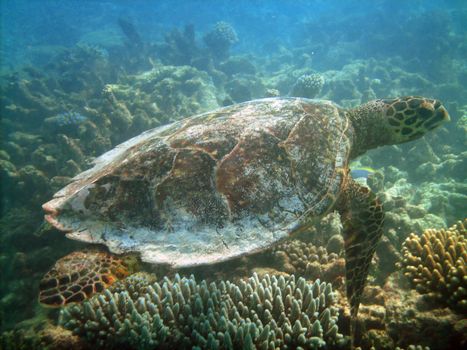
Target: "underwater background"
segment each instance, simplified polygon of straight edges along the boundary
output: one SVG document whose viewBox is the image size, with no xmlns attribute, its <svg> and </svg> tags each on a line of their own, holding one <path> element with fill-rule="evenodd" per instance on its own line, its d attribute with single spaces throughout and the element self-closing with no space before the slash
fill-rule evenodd
<svg viewBox="0 0 467 350">
<path fill-rule="evenodd" d="M 384 233 L 371 266 L 370 277 L 359 312 L 360 346 L 365 349 L 459 349 L 467 345 L 467 182 L 467 1 L 377 1 L 272 1 L 159 0 L 155 1 L 1 1 L 0 6 L 0 115 L 1 123 L 0 170 L 1 209 L 0 228 L 0 349 L 52 349 L 259 348 L 349 349 L 349 312 L 345 294 L 342 225 L 336 212 L 324 217 L 313 230 L 269 250 L 221 264 L 177 271 L 151 265 L 86 301 L 59 309 L 45 308 L 38 303 L 40 281 L 57 260 L 74 251 L 86 250 L 85 244 L 66 239 L 64 234 L 44 223 L 41 206 L 76 175 L 91 167 L 94 158 L 148 129 L 223 106 L 265 97 L 292 96 L 332 100 L 347 109 L 377 98 L 416 95 L 440 99 L 450 114 L 451 122 L 416 141 L 370 151 L 352 162 L 352 174 L 379 194 L 386 211 Z M 220 294 L 235 309 L 216 304 Z"/>
</svg>

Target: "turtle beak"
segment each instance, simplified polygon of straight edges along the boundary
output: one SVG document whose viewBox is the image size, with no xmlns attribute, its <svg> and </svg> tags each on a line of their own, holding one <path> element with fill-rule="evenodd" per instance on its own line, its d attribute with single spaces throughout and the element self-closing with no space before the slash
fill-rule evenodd
<svg viewBox="0 0 467 350">
<path fill-rule="evenodd" d="M 443 124 L 450 121 L 450 117 L 448 112 L 444 106 L 442 105 L 440 101 L 436 100 L 435 99 L 434 107 L 434 111 L 431 117 L 424 122 L 424 127 L 429 130 L 436 128 L 442 124 Z"/>
<path fill-rule="evenodd" d="M 445 107 L 442 104 L 441 107 L 438 108 L 436 113 L 441 113 L 443 116 L 443 122 L 447 122 L 451 121 L 449 114 Z"/>
</svg>

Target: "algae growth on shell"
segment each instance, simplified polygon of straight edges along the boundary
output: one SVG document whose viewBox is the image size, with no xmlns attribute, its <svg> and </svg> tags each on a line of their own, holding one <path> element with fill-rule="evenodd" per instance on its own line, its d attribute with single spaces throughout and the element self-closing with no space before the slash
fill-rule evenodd
<svg viewBox="0 0 467 350">
<path fill-rule="evenodd" d="M 345 167 L 350 145 L 347 134 L 348 120 L 340 116 L 338 109 L 328 102 L 310 102 L 298 99 L 270 99 L 249 102 L 193 117 L 171 125 L 143 133 L 97 159 L 95 167 L 74 178 L 72 183 L 57 193 L 54 199 L 44 205 L 49 222 L 68 233 L 68 237 L 93 243 L 103 243 L 116 253 L 140 252 L 143 261 L 181 266 L 211 263 L 263 249 L 288 236 L 301 224 L 300 220 L 311 211 L 313 215 L 319 215 L 329 209 L 341 188 L 342 176 L 339 169 Z"/>
</svg>

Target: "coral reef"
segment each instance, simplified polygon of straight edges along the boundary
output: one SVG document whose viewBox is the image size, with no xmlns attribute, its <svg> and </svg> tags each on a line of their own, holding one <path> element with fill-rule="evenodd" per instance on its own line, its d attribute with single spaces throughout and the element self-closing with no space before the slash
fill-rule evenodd
<svg viewBox="0 0 467 350">
<path fill-rule="evenodd" d="M 72 335 L 71 331 L 66 330 L 59 326 L 54 326 L 48 323 L 45 324 L 38 327 L 23 329 L 19 329 L 5 332 L 0 335 L 0 348 L 3 350 L 41 350 L 45 349 L 52 350 L 67 350 L 71 349 L 76 350 L 85 350 L 89 349 L 86 343 L 77 336 Z"/>
<path fill-rule="evenodd" d="M 164 44 L 160 45 L 159 55 L 165 63 L 172 65 L 189 65 L 193 63 L 198 59 L 200 59 L 200 50 L 197 46 L 195 40 L 195 27 L 192 25 L 185 25 L 182 31 L 177 28 L 174 29 L 165 35 Z"/>
<path fill-rule="evenodd" d="M 411 348 L 409 344 L 418 344 L 422 347 L 428 347 L 432 350 L 456 349 L 465 347 L 467 343 L 467 334 L 465 330 L 465 316 L 453 313 L 449 308 L 438 308 L 413 289 L 405 288 L 406 281 L 397 273 L 391 275 L 382 287 L 376 286 L 368 286 L 365 291 L 363 299 L 363 304 L 360 309 L 358 327 L 361 338 L 358 344 L 364 349 L 370 349 L 385 350 L 394 349 L 398 347 L 404 349 Z"/>
<path fill-rule="evenodd" d="M 433 159 L 422 164 L 422 166 L 411 168 L 397 167 L 390 165 L 385 165 L 383 169 L 384 179 L 382 186 L 378 184 L 377 190 L 386 210 L 385 223 L 385 235 L 393 246 L 391 250 L 399 251 L 403 242 L 410 232 L 421 232 L 429 228 L 445 228 L 449 222 L 453 222 L 464 215 L 463 204 L 467 199 L 466 193 L 467 185 L 455 179 L 456 174 L 460 174 L 459 168 L 463 161 L 461 161 L 462 155 L 451 154 L 443 161 L 436 162 L 437 156 L 423 140 L 414 147 L 418 149 L 406 152 L 398 147 L 393 147 L 393 153 L 376 151 L 369 156 L 362 157 L 366 164 L 372 165 L 376 164 L 381 165 L 380 160 L 391 163 L 399 163 L 401 158 L 406 160 L 409 155 L 413 157 L 416 153 L 421 160 L 410 159 L 412 163 L 418 164 L 425 159 Z M 426 176 L 420 175 L 421 167 L 425 168 L 425 175 L 432 169 L 436 168 L 440 169 L 433 176 L 437 181 L 429 181 Z M 385 155 L 392 155 L 393 159 L 388 160 Z M 450 173 L 449 177 L 444 174 Z"/>
<path fill-rule="evenodd" d="M 26 284 L 38 285 L 41 277 L 56 260 L 76 245 L 66 241 L 62 234 L 53 232 L 51 237 L 32 235 L 42 225 L 42 213 L 38 209 L 44 201 L 70 181 L 73 176 L 90 166 L 94 157 L 103 153 L 113 146 L 147 129 L 190 115 L 217 107 L 216 90 L 209 76 L 192 67 L 158 66 L 146 73 L 133 75 L 124 73 L 117 66 L 121 61 L 110 61 L 103 51 L 84 44 L 64 51 L 50 62 L 42 71 L 29 66 L 19 74 L 12 74 L 2 77 L 0 106 L 2 139 L 0 155 L 0 173 L 2 185 L 2 201 L 1 242 L 4 249 L 0 258 L 2 277 L 0 312 L 10 313 L 11 307 L 20 310 L 1 324 L 10 326 L 23 315 L 30 317 L 34 310 L 32 305 L 36 300 L 35 294 Z M 22 261 L 19 273 L 12 270 L 10 261 Z M 35 266 L 37 270 L 22 273 L 28 266 Z"/>
<path fill-rule="evenodd" d="M 219 70 L 223 72 L 229 76 L 232 76 L 236 74 L 249 74 L 254 76 L 257 70 L 255 66 L 252 62 L 250 57 L 234 56 L 223 62 L 219 66 Z"/>
<path fill-rule="evenodd" d="M 37 350 L 41 349 L 42 345 L 40 341 L 37 337 L 24 334 L 24 331 L 9 331 L 3 332 L 0 336 L 0 348 L 6 350 Z"/>
<path fill-rule="evenodd" d="M 36 207 L 57 188 L 53 188 L 50 180 L 57 176 L 71 177 L 89 166 L 89 157 L 96 156 L 107 150 L 112 146 L 146 130 L 181 118 L 217 107 L 215 88 L 207 74 L 192 67 L 184 66 L 163 66 L 141 74 L 126 76 L 126 83 L 116 84 L 103 84 L 102 81 L 111 81 L 106 74 L 106 70 L 95 72 L 94 80 L 98 80 L 100 84 L 93 84 L 92 79 L 87 80 L 69 98 L 66 94 L 67 90 L 61 86 L 60 78 L 48 77 L 52 82 L 43 84 L 44 76 L 31 81 L 15 80 L 2 91 L 2 116 L 9 126 L 5 128 L 5 141 L 2 147 L 4 154 L 0 167 L 3 180 L 10 184 L 8 193 L 15 194 L 6 198 L 8 204 L 14 205 L 30 203 L 30 207 Z M 70 69 L 68 65 L 74 66 L 74 60 L 85 60 L 87 54 L 94 54 L 83 49 L 75 49 L 77 55 L 62 56 L 56 64 L 61 69 Z M 86 107 L 74 108 L 63 108 L 62 106 L 80 105 L 79 97 L 89 102 Z M 19 117 L 16 106 L 27 106 L 27 111 L 21 112 Z M 91 69 L 83 75 L 94 73 Z M 75 74 L 74 68 L 68 74 Z M 49 88 L 51 84 L 55 89 Z"/>
<path fill-rule="evenodd" d="M 87 120 L 87 117 L 78 112 L 71 111 L 67 112 L 62 112 L 54 116 L 46 118 L 44 121 L 44 128 L 52 132 L 61 132 L 61 133 L 69 131 L 75 127 L 77 127 L 82 123 Z"/>
<path fill-rule="evenodd" d="M 276 97 L 280 96 L 280 91 L 276 89 L 267 89 L 266 92 L 265 97 Z"/>
<path fill-rule="evenodd" d="M 222 22 L 217 22 L 212 30 L 205 34 L 203 38 L 206 45 L 209 49 L 214 58 L 219 59 L 225 59 L 228 57 L 230 48 L 234 43 L 238 42 L 238 37 L 236 32 L 232 26 L 228 23 L 221 21 Z"/>
<path fill-rule="evenodd" d="M 314 98 L 320 93 L 322 88 L 324 84 L 324 79 L 322 75 L 318 74 L 306 74 L 299 77 L 293 86 L 289 95 L 299 97 Z"/>
<path fill-rule="evenodd" d="M 119 130 L 131 130 L 132 134 L 136 134 L 145 129 L 165 124 L 179 119 L 188 116 L 218 107 L 215 88 L 208 74 L 189 66 L 162 66 L 128 78 L 126 84 L 107 84 L 103 90 L 107 101 L 106 111 L 112 124 L 117 124 Z"/>
<path fill-rule="evenodd" d="M 242 102 L 250 100 L 257 97 L 262 97 L 264 94 L 264 88 L 260 80 L 252 75 L 242 74 L 237 74 L 231 79 L 225 83 L 224 87 L 225 91 L 230 97 L 234 102 Z"/>
<path fill-rule="evenodd" d="M 142 46 L 143 43 L 140 35 L 136 29 L 135 26 L 128 18 L 120 17 L 117 22 L 119 26 L 126 38 L 126 45 L 131 46 Z"/>
<path fill-rule="evenodd" d="M 192 16 L 184 27 L 167 29 L 162 23 L 147 23 L 150 19 L 120 17 L 122 12 L 111 15 L 110 26 L 99 27 L 99 10 L 91 21 L 77 26 L 62 19 L 58 26 L 49 20 L 46 31 L 38 30 L 32 43 L 26 35 L 5 37 L 5 57 L 24 48 L 26 52 L 11 70 L 3 65 L 0 80 L 0 113 L 1 117 L 0 176 L 2 199 L 0 227 L 0 330 L 20 328 L 1 335 L 0 348 L 41 348 L 77 349 L 84 345 L 60 327 L 46 332 L 20 322 L 46 310 L 50 319 L 56 311 L 37 306 L 37 291 L 42 276 L 57 259 L 71 251 L 85 248 L 42 224 L 40 205 L 81 171 L 89 167 L 93 159 L 115 145 L 147 129 L 216 107 L 259 97 L 286 95 L 296 88 L 299 78 L 319 71 L 326 82 L 319 93 L 295 93 L 302 96 L 329 99 L 345 107 L 354 106 L 372 99 L 401 95 L 427 95 L 443 99 L 453 122 L 429 137 L 410 144 L 375 150 L 361 158 L 361 164 L 381 169 L 385 180 L 377 189 L 386 209 L 385 234 L 379 245 L 360 314 L 361 322 L 369 331 L 364 346 L 379 349 L 412 348 L 408 344 L 422 344 L 436 350 L 465 347 L 467 331 L 461 294 L 465 293 L 465 258 L 454 258 L 446 244 L 454 240 L 436 232 L 453 233 L 442 228 L 464 216 L 467 188 L 465 181 L 467 132 L 467 87 L 465 11 L 448 10 L 449 4 L 433 13 L 416 6 L 389 8 L 387 4 L 380 3 L 371 22 L 366 11 L 349 14 L 345 6 L 340 6 L 330 16 L 315 14 L 299 21 L 293 16 L 276 15 L 273 10 L 244 13 L 237 6 L 229 18 L 236 27 L 221 21 L 199 36 L 194 27 L 206 28 L 198 16 Z M 340 225 L 339 218 L 326 218 L 301 241 L 292 241 L 265 253 L 184 273 L 234 280 L 260 270 L 276 274 L 295 273 L 332 282 L 334 292 L 343 290 Z M 409 232 L 421 232 L 429 228 L 436 240 L 422 244 L 421 237 L 409 237 L 402 252 L 421 262 L 401 267 L 409 276 L 414 287 L 434 297 L 437 302 L 408 288 L 405 279 L 396 282 L 396 262 L 401 259 L 401 248 Z M 290 28 L 294 38 L 284 38 L 277 28 Z M 207 335 L 204 344 L 211 345 L 219 338 Z M 211 18 L 221 19 L 222 14 L 214 6 Z M 238 40 L 237 29 L 242 39 L 232 56 L 232 49 Z M 442 292 L 433 284 L 443 277 Z M 56 46 L 49 46 L 52 36 L 60 39 Z M 29 18 L 24 35 L 37 18 Z M 341 332 L 346 333 L 343 311 Z M 170 4 L 171 14 L 177 5 Z M 33 329 L 27 335 L 22 329 Z M 388 10 L 395 16 L 385 16 Z"/>
<path fill-rule="evenodd" d="M 63 234 L 52 230 L 46 225 L 40 225 L 44 217 L 37 210 L 31 211 L 24 208 L 17 208 L 10 211 L 0 219 L 0 245 L 2 249 L 0 256 L 0 327 L 10 329 L 21 321 L 33 317 L 40 309 L 37 299 L 39 283 L 45 272 L 62 256 L 73 250 L 84 248 L 80 243 L 65 238 Z"/>
<path fill-rule="evenodd" d="M 336 252 L 328 253 L 326 247 L 320 246 L 318 247 L 311 243 L 301 241 L 297 239 L 291 240 L 281 244 L 274 248 L 272 253 L 275 259 L 275 263 L 283 271 L 305 277 L 313 280 L 320 279 L 332 282 L 334 286 L 338 285 L 342 285 L 345 274 L 345 261 L 343 257 L 343 242 L 340 235 L 331 237 L 328 247 Z"/>
<path fill-rule="evenodd" d="M 153 282 L 150 276 L 143 274 L 135 274 L 109 288 L 101 295 L 94 297 L 80 305 L 73 305 L 62 310 L 60 323 L 75 334 L 85 337 L 90 343 L 108 347 L 130 346 L 134 348 L 145 349 L 168 346 L 179 349 L 196 347 L 207 348 L 259 348 L 264 349 L 285 348 L 300 348 L 316 349 L 342 341 L 336 324 L 338 313 L 334 306 L 335 300 L 331 285 L 324 282 L 307 283 L 302 277 L 296 280 L 293 275 L 288 278 L 265 275 L 262 279 L 255 274 L 246 281 L 235 283 L 221 281 L 208 283 L 204 280 L 198 284 L 193 277 L 182 278 L 177 274 L 172 281 L 166 277 L 161 283 Z"/>
<path fill-rule="evenodd" d="M 405 286 L 407 283 L 405 279 L 400 278 L 398 274 L 393 274 L 388 280 L 384 287 L 385 305 L 386 314 L 383 320 L 385 328 L 385 333 L 390 336 L 394 344 L 402 348 L 406 348 L 410 344 L 419 344 L 425 346 L 429 346 L 431 350 L 459 349 L 464 348 L 467 344 L 467 334 L 465 330 L 465 316 L 454 313 L 447 307 L 439 308 L 416 291 Z"/>
<path fill-rule="evenodd" d="M 409 280 L 410 284 L 420 293 L 427 294 L 435 300 L 448 306 L 456 312 L 467 314 L 467 229 L 467 219 L 460 222 L 448 229 L 427 229 L 420 237 L 412 233 L 403 244 L 402 252 L 403 256 L 402 260 L 398 265 Z"/>
</svg>

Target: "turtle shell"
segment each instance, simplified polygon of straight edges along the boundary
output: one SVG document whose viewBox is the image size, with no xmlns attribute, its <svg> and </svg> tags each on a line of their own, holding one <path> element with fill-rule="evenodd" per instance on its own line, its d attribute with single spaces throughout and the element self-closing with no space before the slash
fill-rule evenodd
<svg viewBox="0 0 467 350">
<path fill-rule="evenodd" d="M 230 106 L 147 131 L 121 144 L 97 159 L 94 167 L 76 176 L 70 184 L 55 194 L 54 198 L 43 205 L 47 220 L 59 229 L 66 231 L 69 238 L 94 243 L 103 243 L 114 253 L 139 252 L 143 261 L 154 263 L 166 263 L 178 267 L 216 262 L 263 249 L 304 227 L 308 217 L 320 215 L 330 209 L 339 193 L 350 149 L 349 122 L 344 112 L 331 102 L 296 98 L 267 98 Z"/>
</svg>

